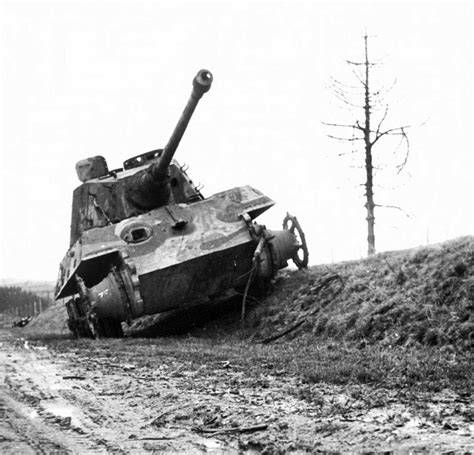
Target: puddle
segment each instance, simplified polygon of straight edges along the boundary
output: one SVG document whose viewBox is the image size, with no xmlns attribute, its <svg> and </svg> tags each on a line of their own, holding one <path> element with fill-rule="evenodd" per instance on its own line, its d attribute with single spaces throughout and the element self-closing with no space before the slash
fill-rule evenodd
<svg viewBox="0 0 474 455">
<path fill-rule="evenodd" d="M 218 441 L 214 440 L 205 440 L 201 443 L 206 447 L 206 449 L 213 451 L 212 450 L 222 449 L 223 447 L 222 443 Z"/>
<path fill-rule="evenodd" d="M 63 418 L 71 418 L 71 426 L 81 426 L 81 422 L 79 420 L 77 416 L 78 412 L 74 407 L 60 400 L 43 400 L 41 403 L 41 407 L 46 411 L 58 417 Z"/>
<path fill-rule="evenodd" d="M 200 438 L 198 445 L 200 449 L 204 449 L 204 453 L 215 454 L 224 454 L 222 453 L 235 454 L 242 453 L 238 448 L 238 446 L 234 443 L 228 441 L 226 445 L 223 442 L 216 439 L 206 438 L 202 439 Z M 252 454 L 253 452 L 246 451 L 245 453 Z M 254 453 L 260 453 L 259 451 Z"/>
</svg>

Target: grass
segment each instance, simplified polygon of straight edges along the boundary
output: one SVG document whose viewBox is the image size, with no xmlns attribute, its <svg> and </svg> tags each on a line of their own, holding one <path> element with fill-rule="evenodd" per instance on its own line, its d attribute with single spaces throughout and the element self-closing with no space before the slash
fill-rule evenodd
<svg viewBox="0 0 474 455">
<path fill-rule="evenodd" d="M 421 349 L 399 347 L 395 348 L 386 348 L 379 346 L 361 349 L 339 347 L 328 350 L 321 350 L 310 358 L 304 356 L 297 362 L 299 372 L 304 379 L 311 383 L 323 382 L 339 384 L 368 384 L 384 388 L 395 389 L 410 388 L 427 391 L 438 391 L 444 388 L 449 387 L 459 390 L 465 390 L 472 381 L 472 376 L 470 367 L 471 363 L 468 356 L 457 359 L 429 348 Z"/>
<path fill-rule="evenodd" d="M 344 386 L 362 384 L 378 388 L 435 392 L 447 388 L 460 392 L 472 389 L 472 359 L 469 355 L 444 352 L 432 347 L 385 347 L 380 345 L 357 348 L 346 343 L 326 342 L 318 345 L 301 343 L 266 345 L 251 343 L 228 337 L 223 339 L 187 337 L 155 339 L 75 340 L 29 338 L 34 341 L 48 344 L 55 350 L 61 352 L 77 351 L 91 357 L 106 357 L 118 362 L 133 363 L 137 368 L 160 364 L 160 360 L 172 359 L 190 371 L 199 370 L 204 377 L 228 363 L 231 368 L 245 371 L 245 378 L 253 383 L 257 382 L 261 386 L 273 376 L 294 377 L 302 384 L 326 383 Z"/>
<path fill-rule="evenodd" d="M 442 244 L 403 251 L 382 253 L 368 259 L 314 267 L 303 274 L 296 272 L 289 273 L 285 281 L 294 281 L 285 288 L 269 298 L 265 304 L 256 309 L 251 322 L 257 336 L 264 338 L 304 320 L 304 326 L 285 340 L 295 338 L 343 340 L 363 344 L 380 343 L 387 346 L 401 346 L 416 345 L 435 346 L 453 351 L 469 351 L 474 345 L 474 321 L 472 317 L 474 309 L 474 237 L 464 237 Z"/>
</svg>

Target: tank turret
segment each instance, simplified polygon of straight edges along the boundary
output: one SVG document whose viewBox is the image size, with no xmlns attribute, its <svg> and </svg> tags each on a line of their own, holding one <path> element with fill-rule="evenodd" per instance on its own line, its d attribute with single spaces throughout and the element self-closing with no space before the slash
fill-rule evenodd
<svg viewBox="0 0 474 455">
<path fill-rule="evenodd" d="M 84 231 L 113 224 L 167 204 L 196 202 L 203 199 L 199 190 L 189 178 L 184 170 L 173 158 L 175 153 L 192 115 L 200 99 L 211 87 L 213 76 L 208 70 L 199 70 L 193 81 L 193 89 L 182 114 L 168 142 L 164 148 L 141 154 L 124 161 L 122 168 L 109 171 L 105 160 L 101 155 L 79 161 L 75 168 L 82 185 L 75 189 L 73 196 L 70 246 L 74 243 Z"/>
<path fill-rule="evenodd" d="M 211 73 L 206 70 L 200 70 L 195 77 L 193 81 L 193 89 L 190 97 L 178 122 L 167 144 L 163 150 L 158 151 L 159 159 L 147 168 L 137 173 L 130 178 L 127 184 L 127 199 L 139 208 L 150 209 L 163 205 L 168 202 L 170 194 L 169 181 L 169 168 L 175 153 L 192 115 L 201 97 L 210 89 L 213 78 Z"/>
</svg>

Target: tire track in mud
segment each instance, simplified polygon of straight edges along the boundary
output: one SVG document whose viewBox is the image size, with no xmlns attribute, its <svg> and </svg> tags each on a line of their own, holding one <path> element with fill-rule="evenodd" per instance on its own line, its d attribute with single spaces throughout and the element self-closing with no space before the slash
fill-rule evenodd
<svg viewBox="0 0 474 455">
<path fill-rule="evenodd" d="M 32 423 L 33 412 L 22 406 L 2 393 L 0 400 L 0 450 L 4 453 L 40 454 L 59 453 L 67 453 L 68 450 L 66 446 L 56 441 L 46 437 L 44 430 L 41 425 Z"/>
<path fill-rule="evenodd" d="M 0 331 L 0 366 L 2 370 L 4 422 L 0 421 L 0 453 L 36 453 L 56 451 L 60 453 L 144 453 L 148 452 L 171 453 L 259 453 L 281 453 L 313 451 L 331 451 L 408 450 L 414 448 L 444 451 L 453 447 L 465 451 L 473 447 L 467 422 L 458 417 L 472 408 L 468 398 L 463 403 L 455 393 L 443 392 L 436 396 L 417 397 L 419 401 L 430 401 L 429 411 L 444 413 L 452 429 L 421 416 L 415 405 L 400 399 L 398 390 L 384 390 L 361 385 L 341 386 L 320 383 L 308 384 L 285 370 L 276 369 L 262 357 L 258 367 L 249 369 L 239 356 L 246 356 L 245 346 L 237 347 L 239 355 L 230 350 L 223 356 L 217 348 L 205 349 L 206 344 L 199 340 L 81 340 L 21 341 L 11 333 Z M 264 424 L 266 429 L 250 434 L 240 434 L 238 430 Z M 446 414 L 455 405 L 459 407 L 458 411 Z"/>
<path fill-rule="evenodd" d="M 23 450 L 31 449 L 35 453 L 106 453 L 110 451 L 124 453 L 119 447 L 98 437 L 93 424 L 81 408 L 74 405 L 75 390 L 62 378 L 68 374 L 63 362 L 53 359 L 50 353 L 45 350 L 29 346 L 26 341 L 21 349 L 14 349 L 3 342 L 0 357 L 2 368 L 3 383 L 1 396 L 3 412 L 0 429 L 7 434 L 4 441 L 0 440 L 0 451 L 7 453 L 23 453 Z M 23 448 L 18 452 L 13 449 L 17 444 Z"/>
<path fill-rule="evenodd" d="M 146 405 L 147 398 L 161 395 L 152 391 L 145 391 L 143 385 L 148 389 L 149 382 L 141 377 L 129 376 L 126 364 L 120 368 L 110 367 L 108 358 L 75 358 L 74 354 L 52 353 L 44 346 L 32 345 L 26 341 L 12 343 L 4 337 L 0 342 L 1 388 L 0 452 L 5 454 L 28 453 L 122 453 L 156 451 L 171 451 L 201 453 L 217 450 L 232 453 L 231 447 L 220 441 L 191 434 L 177 426 L 158 432 L 149 424 L 156 412 L 157 403 L 153 400 L 153 408 Z"/>
</svg>

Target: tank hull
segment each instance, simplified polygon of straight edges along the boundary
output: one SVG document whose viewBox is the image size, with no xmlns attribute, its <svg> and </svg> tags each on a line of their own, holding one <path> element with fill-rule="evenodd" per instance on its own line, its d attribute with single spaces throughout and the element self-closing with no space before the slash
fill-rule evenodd
<svg viewBox="0 0 474 455">
<path fill-rule="evenodd" d="M 106 321 L 114 326 L 140 317 L 182 308 L 219 295 L 230 289 L 245 287 L 248 281 L 257 277 L 268 279 L 292 257 L 299 246 L 294 235 L 288 231 L 269 231 L 252 220 L 275 203 L 253 187 L 246 186 L 228 190 L 196 203 L 165 206 L 123 221 L 117 224 L 85 231 L 70 249 L 61 263 L 56 292 L 56 298 L 75 297 L 67 304 L 71 320 L 82 320 L 80 334 L 86 333 L 89 325 L 92 336 L 101 333 L 99 321 Z"/>
<path fill-rule="evenodd" d="M 145 286 L 156 271 L 170 268 L 177 265 L 182 267 L 184 263 L 221 251 L 231 250 L 237 246 L 254 243 L 242 215 L 246 214 L 252 219 L 275 204 L 273 201 L 254 188 L 246 186 L 219 193 L 205 200 L 191 204 L 178 204 L 159 208 L 142 215 L 127 219 L 117 224 L 88 230 L 84 232 L 68 251 L 61 263 L 56 289 L 56 298 L 63 298 L 80 292 L 75 279 L 78 274 L 88 287 L 94 286 L 107 275 L 109 265 L 117 253 L 126 254 L 133 262 L 138 276 L 143 277 Z"/>
</svg>

